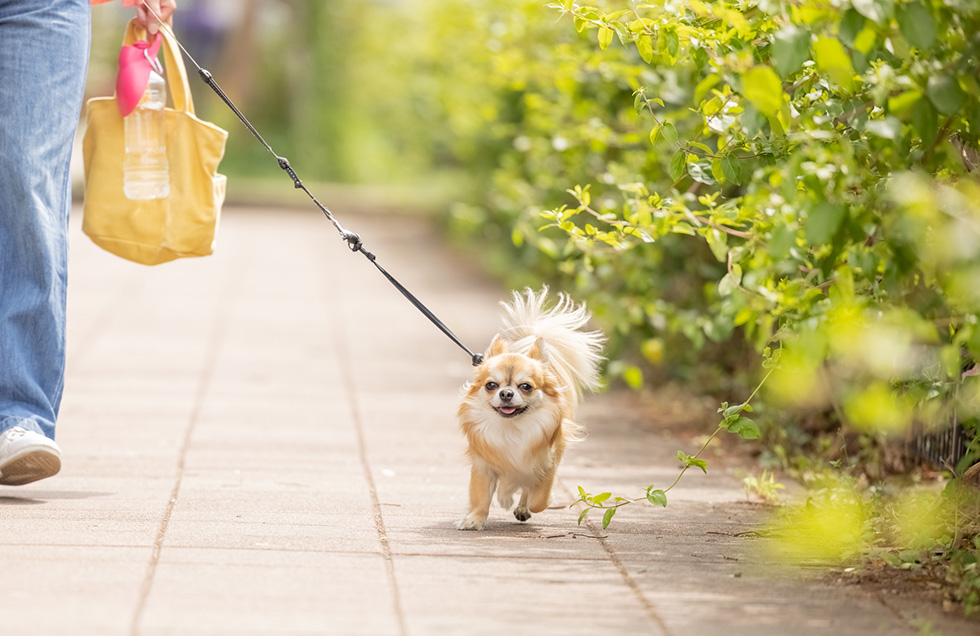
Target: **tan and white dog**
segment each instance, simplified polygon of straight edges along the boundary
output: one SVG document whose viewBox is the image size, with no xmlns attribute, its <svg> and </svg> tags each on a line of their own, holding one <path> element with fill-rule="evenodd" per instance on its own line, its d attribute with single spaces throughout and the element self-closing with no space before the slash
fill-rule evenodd
<svg viewBox="0 0 980 636">
<path fill-rule="evenodd" d="M 458 411 L 459 424 L 467 439 L 471 471 L 468 514 L 456 526 L 462 530 L 478 530 L 484 527 L 495 490 L 499 505 L 510 510 L 516 491 L 522 491 L 513 515 L 522 523 L 548 507 L 557 468 L 568 443 L 583 438 L 584 429 L 574 421 L 576 407 L 581 400 L 583 389 L 594 390 L 599 386 L 598 367 L 605 338 L 598 332 L 584 330 L 590 316 L 584 305 L 576 305 L 566 294 L 560 294 L 556 305 L 546 309 L 547 287 L 536 293 L 528 288 L 523 294 L 514 291 L 511 303 L 501 303 L 505 310 L 503 330 L 494 337 L 472 381 L 463 387 L 463 399 Z"/>
</svg>

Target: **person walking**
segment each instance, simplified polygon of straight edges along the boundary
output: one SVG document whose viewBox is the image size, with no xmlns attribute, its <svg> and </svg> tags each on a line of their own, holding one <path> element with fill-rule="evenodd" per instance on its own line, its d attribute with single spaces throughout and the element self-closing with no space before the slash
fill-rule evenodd
<svg viewBox="0 0 980 636">
<path fill-rule="evenodd" d="M 0 485 L 22 485 L 55 475 L 61 469 L 61 452 L 53 437 L 64 386 L 66 327 L 66 298 L 70 197 L 69 166 L 72 147 L 81 109 L 91 42 L 90 4 L 99 4 L 110 0 L 0 0 Z M 176 6 L 175 0 L 122 0 L 125 6 L 136 6 L 136 19 L 147 32 L 154 35 L 160 26 L 150 9 L 168 24 Z"/>
</svg>

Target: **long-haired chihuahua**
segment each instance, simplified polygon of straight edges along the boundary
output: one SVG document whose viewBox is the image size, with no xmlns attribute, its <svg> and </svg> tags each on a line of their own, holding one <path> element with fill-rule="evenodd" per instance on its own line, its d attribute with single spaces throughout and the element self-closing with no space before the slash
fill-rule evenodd
<svg viewBox="0 0 980 636">
<path fill-rule="evenodd" d="M 460 426 L 467 439 L 471 471 L 469 491 L 469 513 L 456 524 L 460 530 L 483 530 L 495 490 L 499 505 L 508 510 L 512 507 L 515 493 L 522 491 L 513 515 L 522 523 L 548 507 L 557 469 L 568 443 L 582 439 L 585 430 L 573 420 L 584 389 L 595 390 L 599 385 L 598 368 L 605 339 L 600 332 L 584 330 L 590 316 L 584 304 L 576 305 L 568 295 L 560 294 L 554 307 L 546 307 L 547 286 L 537 293 L 528 288 L 523 294 L 515 291 L 511 303 L 502 303 L 504 310 L 503 330 L 494 337 L 472 381 L 463 386 L 463 400 L 457 412 Z"/>
</svg>

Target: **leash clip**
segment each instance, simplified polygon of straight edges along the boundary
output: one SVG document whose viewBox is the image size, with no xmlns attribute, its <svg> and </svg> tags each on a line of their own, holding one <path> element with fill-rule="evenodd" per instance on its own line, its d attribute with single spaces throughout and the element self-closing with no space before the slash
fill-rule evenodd
<svg viewBox="0 0 980 636">
<path fill-rule="evenodd" d="M 353 252 L 361 251 L 362 247 L 362 243 L 358 234 L 354 232 L 344 230 L 342 233 L 343 238 L 348 244 L 349 249 Z"/>
</svg>

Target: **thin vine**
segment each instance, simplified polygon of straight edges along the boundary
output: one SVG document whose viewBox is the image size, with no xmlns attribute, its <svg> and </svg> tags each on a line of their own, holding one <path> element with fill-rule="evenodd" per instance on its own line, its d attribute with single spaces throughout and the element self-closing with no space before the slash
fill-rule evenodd
<svg viewBox="0 0 980 636">
<path fill-rule="evenodd" d="M 750 403 L 769 377 L 778 367 L 779 349 L 774 354 L 770 349 L 766 349 L 763 367 L 768 370 L 747 400 L 739 404 L 733 405 L 723 402 L 717 412 L 722 415 L 722 420 L 717 427 L 693 455 L 689 455 L 679 450 L 676 456 L 683 466 L 673 482 L 665 488 L 661 489 L 652 484 L 646 488 L 643 496 L 632 498 L 614 496 L 609 491 L 594 495 L 579 486 L 578 490 L 579 498 L 569 507 L 581 504 L 585 505 L 578 518 L 579 526 L 592 510 L 603 510 L 602 527 L 606 529 L 620 507 L 643 501 L 663 507 L 667 506 L 667 495 L 680 481 L 689 468 L 696 467 L 707 473 L 707 462 L 700 457 L 714 439 L 723 431 L 739 435 L 742 439 L 758 439 L 760 431 L 755 421 L 742 414 L 753 411 Z"/>
</svg>

